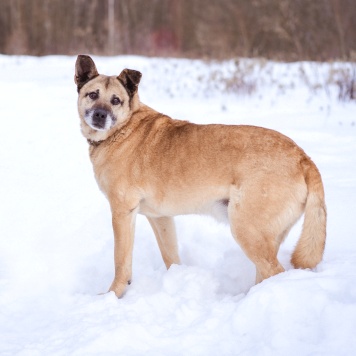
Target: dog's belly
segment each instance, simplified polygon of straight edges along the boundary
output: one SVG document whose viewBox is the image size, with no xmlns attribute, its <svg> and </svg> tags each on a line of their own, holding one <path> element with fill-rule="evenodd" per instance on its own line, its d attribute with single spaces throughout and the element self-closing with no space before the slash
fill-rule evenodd
<svg viewBox="0 0 356 356">
<path fill-rule="evenodd" d="M 159 204 L 155 202 L 147 200 L 143 200 L 140 204 L 139 213 L 146 216 L 151 217 L 155 217 L 172 216 L 192 214 L 209 215 L 222 222 L 228 222 L 228 216 L 227 209 L 229 202 L 228 198 L 220 198 L 220 199 L 205 201 L 207 200 L 197 201 L 188 201 L 186 200 L 182 202 L 170 201 L 164 201 Z"/>
</svg>

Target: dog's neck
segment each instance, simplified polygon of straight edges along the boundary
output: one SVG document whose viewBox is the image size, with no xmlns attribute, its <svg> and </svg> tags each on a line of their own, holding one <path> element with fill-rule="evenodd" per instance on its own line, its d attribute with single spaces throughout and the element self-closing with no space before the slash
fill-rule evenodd
<svg viewBox="0 0 356 356">
<path fill-rule="evenodd" d="M 91 147 L 96 148 L 105 142 L 119 141 L 119 137 L 123 137 L 127 136 L 128 129 L 127 131 L 125 128 L 125 126 L 115 131 L 114 132 L 114 133 L 105 139 L 96 141 L 91 139 L 87 139 L 87 141 L 90 146 Z"/>
<path fill-rule="evenodd" d="M 126 132 L 125 127 L 120 128 L 115 131 L 109 136 L 105 139 L 96 141 L 97 140 L 94 140 L 87 138 L 87 141 L 91 149 L 97 148 L 98 147 L 105 142 L 107 142 L 118 141 L 118 137 L 123 136 L 124 136 Z"/>
</svg>

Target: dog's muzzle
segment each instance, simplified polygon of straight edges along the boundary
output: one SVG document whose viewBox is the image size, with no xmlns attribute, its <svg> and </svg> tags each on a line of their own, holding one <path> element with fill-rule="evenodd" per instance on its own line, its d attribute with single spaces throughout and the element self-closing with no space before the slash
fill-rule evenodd
<svg viewBox="0 0 356 356">
<path fill-rule="evenodd" d="M 87 110 L 85 114 L 85 120 L 88 125 L 92 128 L 99 131 L 104 131 L 108 130 L 113 126 L 116 121 L 115 117 L 109 112 L 107 110 L 100 108 L 95 108 L 97 109 Z"/>
<path fill-rule="evenodd" d="M 93 112 L 92 117 L 92 121 L 93 125 L 99 129 L 104 129 L 106 124 L 107 118 L 107 113 L 105 110 L 101 109 L 97 109 Z"/>
</svg>

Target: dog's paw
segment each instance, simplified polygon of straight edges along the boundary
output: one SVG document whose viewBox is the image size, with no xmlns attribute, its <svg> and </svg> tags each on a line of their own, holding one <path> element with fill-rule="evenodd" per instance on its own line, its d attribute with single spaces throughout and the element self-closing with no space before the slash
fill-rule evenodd
<svg viewBox="0 0 356 356">
<path fill-rule="evenodd" d="M 130 279 L 127 283 L 113 282 L 108 292 L 114 292 L 117 297 L 120 298 L 122 297 L 126 289 L 127 285 L 129 285 L 131 284 L 131 280 Z"/>
</svg>

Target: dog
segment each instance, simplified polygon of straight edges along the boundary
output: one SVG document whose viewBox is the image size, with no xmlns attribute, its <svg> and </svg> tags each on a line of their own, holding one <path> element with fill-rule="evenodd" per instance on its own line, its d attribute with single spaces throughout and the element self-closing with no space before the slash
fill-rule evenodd
<svg viewBox="0 0 356 356">
<path fill-rule="evenodd" d="M 140 213 L 146 216 L 155 234 L 166 268 L 180 263 L 173 216 L 184 214 L 209 214 L 219 219 L 225 219 L 230 225 L 232 235 L 247 256 L 256 265 L 256 284 L 285 270 L 276 257 L 279 247 L 291 228 L 304 212 L 304 222 L 301 235 L 291 258 L 292 265 L 296 268 L 313 268 L 322 260 L 326 237 L 326 209 L 322 179 L 317 167 L 301 148 L 289 138 L 273 130 L 255 126 L 214 124 L 200 125 L 174 119 L 160 113 L 140 102 L 138 88 L 141 78 L 141 72 L 125 68 L 118 76 L 107 76 L 98 73 L 95 63 L 88 55 L 78 55 L 75 67 L 75 81 L 78 93 L 78 109 L 82 133 L 89 143 L 89 152 L 98 186 L 107 198 L 111 207 L 114 238 L 114 253 L 115 275 L 109 291 L 114 291 L 117 297 L 122 296 L 132 277 L 132 256 L 136 215 Z"/>
</svg>

